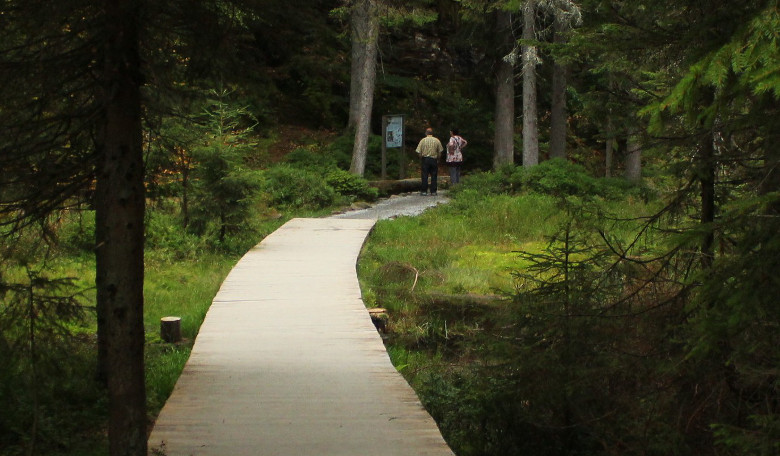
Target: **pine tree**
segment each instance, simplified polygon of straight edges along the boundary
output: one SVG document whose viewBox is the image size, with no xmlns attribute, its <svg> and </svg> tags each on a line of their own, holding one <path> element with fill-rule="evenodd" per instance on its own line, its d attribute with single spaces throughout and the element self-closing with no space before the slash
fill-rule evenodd
<svg viewBox="0 0 780 456">
<path fill-rule="evenodd" d="M 234 233 L 243 228 L 250 216 L 252 206 L 260 189 L 260 181 L 257 173 L 249 168 L 245 162 L 248 151 L 255 147 L 250 135 L 257 122 L 245 107 L 237 107 L 230 101 L 230 93 L 223 89 L 212 90 L 208 105 L 203 113 L 204 119 L 201 129 L 203 136 L 203 144 L 193 149 L 192 179 L 194 193 L 192 209 L 192 228 L 200 233 L 206 232 L 211 221 L 216 221 L 218 241 L 224 242 L 227 234 Z"/>
</svg>

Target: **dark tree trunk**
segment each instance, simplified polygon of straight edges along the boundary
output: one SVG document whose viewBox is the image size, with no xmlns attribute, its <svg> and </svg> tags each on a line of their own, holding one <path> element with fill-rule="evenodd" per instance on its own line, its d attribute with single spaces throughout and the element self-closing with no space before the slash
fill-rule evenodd
<svg viewBox="0 0 780 456">
<path fill-rule="evenodd" d="M 502 58 L 498 58 L 496 74 L 496 97 L 494 143 L 494 168 L 497 169 L 505 165 L 510 165 L 514 163 L 514 126 L 515 114 L 514 99 L 515 95 L 514 80 L 514 65 Z M 497 13 L 497 29 L 504 42 L 504 49 L 507 53 L 513 52 L 514 42 L 512 31 L 512 25 L 511 12 L 500 10 Z"/>
<path fill-rule="evenodd" d="M 605 177 L 611 177 L 612 173 L 613 160 L 615 139 L 613 138 L 608 138 L 605 145 Z"/>
<path fill-rule="evenodd" d="M 566 158 L 567 115 L 566 102 L 567 76 L 568 69 L 567 65 L 556 61 L 553 68 L 552 89 L 552 99 L 550 123 L 550 158 Z M 555 21 L 554 40 L 557 44 L 563 43 L 565 40 L 564 32 L 566 27 L 562 19 L 556 17 Z"/>
<path fill-rule="evenodd" d="M 96 187 L 96 227 L 97 293 L 103 370 L 107 379 L 109 406 L 109 429 L 110 455 L 142 456 L 147 454 L 146 433 L 146 399 L 144 379 L 144 331 L 143 320 L 144 176 L 142 146 L 140 94 L 141 81 L 138 42 L 140 3 L 136 0 L 105 0 L 105 19 L 104 64 L 102 78 L 103 114 L 98 132 L 97 151 L 99 159 Z"/>
<path fill-rule="evenodd" d="M 181 208 L 183 220 L 183 227 L 186 229 L 189 225 L 189 191 L 190 183 L 189 178 L 190 166 L 188 158 L 185 152 L 181 151 L 179 153 L 180 157 L 181 175 L 182 193 Z"/>
<path fill-rule="evenodd" d="M 715 220 L 715 210 L 716 206 L 715 199 L 716 163 L 714 144 L 714 137 L 709 133 L 704 139 L 704 143 L 701 148 L 701 154 L 699 172 L 699 177 L 701 185 L 701 216 L 700 221 L 702 225 L 710 225 L 705 230 L 705 235 L 702 240 L 701 249 L 701 261 L 702 267 L 706 269 L 711 266 L 714 258 L 714 233 L 712 225 Z"/>
<path fill-rule="evenodd" d="M 536 75 L 537 49 L 535 45 L 525 44 L 523 48 L 523 161 L 523 167 L 531 167 L 539 163 L 538 130 Z M 535 38 L 536 0 L 526 0 L 523 9 L 523 29 L 522 38 L 527 43 L 532 42 Z"/>
</svg>

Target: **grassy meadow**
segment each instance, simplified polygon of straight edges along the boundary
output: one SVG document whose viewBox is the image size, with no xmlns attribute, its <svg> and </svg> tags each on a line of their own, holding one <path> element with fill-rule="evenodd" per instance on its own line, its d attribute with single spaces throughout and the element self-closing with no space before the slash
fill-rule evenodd
<svg viewBox="0 0 780 456">
<path fill-rule="evenodd" d="M 626 365 L 611 354 L 607 339 L 618 329 L 612 322 L 599 327 L 600 318 L 622 319 L 605 307 L 631 282 L 614 267 L 604 266 L 605 237 L 615 244 L 633 245 L 630 254 L 645 255 L 657 248 L 650 234 L 637 238 L 648 217 L 662 206 L 630 194 L 608 198 L 552 192 L 514 191 L 489 185 L 495 174 L 473 176 L 451 192 L 452 202 L 416 216 L 378 222 L 361 256 L 358 267 L 366 306 L 386 308 L 389 319 L 385 341 L 392 361 L 418 393 L 457 455 L 510 454 L 556 454 L 574 446 L 597 452 L 597 442 L 591 439 L 598 426 L 567 425 L 560 415 L 570 401 L 572 421 L 578 412 L 569 395 L 588 396 L 586 401 L 606 400 L 592 383 L 601 375 L 615 382 Z M 613 276 L 606 291 L 584 289 L 595 285 L 587 275 Z M 565 257 L 561 252 L 562 231 L 580 240 Z M 576 346 L 603 345 L 595 355 Z M 544 290 L 559 288 L 569 282 L 570 290 L 544 294 Z M 599 373 L 594 368 L 598 363 L 613 364 Z M 590 358 L 582 361 L 568 360 L 577 353 Z M 532 279 L 526 273 L 536 269 Z"/>
</svg>

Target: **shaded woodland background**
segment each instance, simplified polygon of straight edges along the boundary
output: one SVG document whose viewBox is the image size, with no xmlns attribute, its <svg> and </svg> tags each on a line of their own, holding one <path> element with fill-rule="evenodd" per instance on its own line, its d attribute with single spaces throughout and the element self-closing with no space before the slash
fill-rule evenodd
<svg viewBox="0 0 780 456">
<path fill-rule="evenodd" d="M 482 191 L 520 198 L 525 190 L 563 197 L 640 200 L 659 204 L 631 243 L 613 239 L 595 225 L 571 223 L 554 240 L 566 239 L 564 253 L 527 257 L 536 287 L 516 291 L 535 319 L 514 323 L 527 330 L 514 338 L 551 331 L 549 351 L 512 344 L 516 361 L 531 357 L 541 366 L 564 366 L 554 376 L 563 392 L 581 374 L 600 395 L 620 397 L 626 404 L 586 419 L 581 410 L 597 408 L 598 393 L 577 403 L 569 393 L 550 399 L 549 426 L 537 429 L 514 394 L 534 382 L 510 366 L 476 386 L 491 389 L 518 435 L 565 436 L 562 446 L 533 448 L 546 454 L 773 454 L 780 451 L 778 324 L 779 195 L 780 14 L 776 0 L 705 1 L 529 0 L 348 1 L 178 0 L 165 2 L 64 0 L 55 2 L 8 0 L 0 8 L 0 230 L 3 237 L 0 276 L 0 409 L 0 448 L 6 454 L 66 454 L 79 438 L 65 423 L 75 424 L 97 442 L 108 438 L 110 455 L 146 455 L 148 334 L 144 327 L 144 274 L 153 266 L 189 261 L 206 254 L 237 255 L 258 241 L 277 219 L 300 210 L 313 213 L 379 195 L 366 181 L 379 175 L 381 114 L 406 114 L 406 162 L 391 155 L 390 176 L 404 165 L 415 175 L 413 147 L 429 125 L 443 140 L 454 126 L 469 140 L 465 170 Z M 589 366 L 575 348 L 605 346 L 628 327 L 635 340 L 620 339 L 646 376 L 600 381 L 602 372 L 624 373 L 627 366 L 596 350 Z M 494 444 L 505 437 L 499 424 L 485 444 L 467 454 L 517 454 L 531 449 Z M 358 101 L 353 63 L 365 56 L 376 86 Z M 590 426 L 621 410 L 630 410 L 621 430 Z M 576 220 L 592 220 L 570 204 L 562 209 Z M 353 39 L 364 19 L 370 39 Z M 620 267 L 621 284 L 603 281 Z M 610 321 L 602 333 L 589 331 L 597 321 Z M 94 395 L 86 394 L 73 379 L 88 383 Z M 600 234 L 599 248 L 582 233 Z M 360 46 L 376 42 L 376 56 Z"/>
</svg>

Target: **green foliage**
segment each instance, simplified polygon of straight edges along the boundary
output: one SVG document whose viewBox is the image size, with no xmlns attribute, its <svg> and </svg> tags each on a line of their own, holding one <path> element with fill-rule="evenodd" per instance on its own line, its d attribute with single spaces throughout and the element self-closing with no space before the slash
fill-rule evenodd
<svg viewBox="0 0 780 456">
<path fill-rule="evenodd" d="M 368 141 L 367 147 L 365 175 L 370 176 L 379 176 L 381 173 L 381 137 L 377 135 L 370 135 Z M 354 137 L 343 137 L 333 142 L 326 150 L 334 154 L 340 169 L 349 169 L 351 163 L 352 149 L 354 142 Z M 388 165 L 388 172 L 390 175 L 397 174 L 398 164 L 392 160 L 392 155 Z M 341 162 L 348 157 L 346 164 Z"/>
<path fill-rule="evenodd" d="M 630 197 L 637 197 L 646 201 L 653 198 L 653 193 L 649 188 L 631 183 L 624 179 L 614 178 L 593 178 L 584 167 L 558 158 L 545 161 L 529 169 L 510 165 L 496 171 L 479 173 L 468 176 L 462 183 L 451 190 L 452 195 L 460 195 L 468 192 L 483 194 L 519 194 L 523 192 L 531 192 L 563 198 L 573 196 L 588 199 L 596 197 L 616 201 Z"/>
<path fill-rule="evenodd" d="M 324 153 L 335 160 L 336 166 L 341 169 L 349 169 L 350 166 L 354 142 L 354 135 L 346 134 L 336 138 L 336 139 L 324 148 Z M 369 160 L 371 156 L 370 152 L 367 156 L 367 160 Z M 371 139 L 369 139 L 369 149 L 371 146 Z"/>
<path fill-rule="evenodd" d="M 558 158 L 542 162 L 538 165 L 526 170 L 522 180 L 525 188 L 530 191 L 557 196 L 586 196 L 593 195 L 595 186 L 595 179 L 587 175 L 583 167 Z"/>
<path fill-rule="evenodd" d="M 263 171 L 264 184 L 263 191 L 267 194 L 270 204 L 285 208 L 295 207 L 299 208 L 320 209 L 333 204 L 336 199 L 336 193 L 334 189 L 326 184 L 321 175 L 307 169 L 294 167 L 289 165 L 282 164 Z"/>
<path fill-rule="evenodd" d="M 95 238 L 95 212 L 92 210 L 76 210 L 63 213 L 63 223 L 58 235 L 61 244 L 64 248 L 72 250 L 73 252 L 90 253 L 94 252 Z"/>
<path fill-rule="evenodd" d="M 325 178 L 326 183 L 341 195 L 354 197 L 366 201 L 375 201 L 378 197 L 378 189 L 369 186 L 366 180 L 345 170 L 335 169 L 327 174 Z"/>
<path fill-rule="evenodd" d="M 485 195 L 497 195 L 517 192 L 520 188 L 520 183 L 519 179 L 512 179 L 515 172 L 522 173 L 521 168 L 516 168 L 512 166 L 508 166 L 494 172 L 481 172 L 469 175 L 468 177 L 463 179 L 459 185 L 455 186 L 449 190 L 451 195 L 456 196 L 461 194 L 470 192 Z"/>
<path fill-rule="evenodd" d="M 45 454 L 62 447 L 80 447 L 80 437 L 85 431 L 97 428 L 104 411 L 105 404 L 100 386 L 92 381 L 95 365 L 91 350 L 87 350 L 89 332 L 85 330 L 88 318 L 84 285 L 73 275 L 63 278 L 62 260 L 32 229 L 16 232 L 17 238 L 5 238 L 9 243 L 2 246 L 0 258 L 0 298 L 0 357 L 3 367 L 0 371 L 0 409 L 5 410 L 0 416 L 0 448 L 35 450 L 33 454 Z"/>
<path fill-rule="evenodd" d="M 700 377 L 714 383 L 720 380 L 720 370 L 726 370 L 733 387 L 723 395 L 740 413 L 713 413 L 712 425 L 719 445 L 738 454 L 770 455 L 776 453 L 780 447 L 780 408 L 766 405 L 776 398 L 780 387 L 776 374 L 780 359 L 778 328 L 780 324 L 780 312 L 776 297 L 780 291 L 780 281 L 773 272 L 780 266 L 780 244 L 777 233 L 780 228 L 776 210 L 780 201 L 780 194 L 775 192 L 757 197 L 746 197 L 724 206 L 720 223 L 732 245 L 724 247 L 710 268 L 699 271 L 693 279 L 698 286 L 687 308 L 692 314 L 688 347 L 690 360 Z M 714 409 L 717 404 L 706 404 Z M 717 383 L 711 387 L 717 390 Z"/>
<path fill-rule="evenodd" d="M 643 112 L 652 115 L 655 130 L 662 130 L 662 114 L 667 111 L 671 113 L 682 113 L 692 122 L 712 125 L 717 115 L 724 110 L 740 109 L 739 106 L 749 107 L 755 102 L 754 97 L 770 96 L 780 100 L 780 38 L 777 31 L 780 27 L 780 13 L 776 2 L 768 2 L 764 10 L 759 12 L 727 43 L 690 66 L 682 77 L 665 99 L 646 108 Z M 708 105 L 700 96 L 705 91 L 714 91 L 715 97 Z"/>
<path fill-rule="evenodd" d="M 191 227 L 198 234 L 207 233 L 211 224 L 215 224 L 218 238 L 221 243 L 229 233 L 236 233 L 240 231 L 250 216 L 261 186 L 260 174 L 247 167 L 244 162 L 246 151 L 255 147 L 250 139 L 249 134 L 254 126 L 253 120 L 245 108 L 232 107 L 228 99 L 229 93 L 224 91 L 212 91 L 213 98 L 204 112 L 204 145 L 194 149 L 192 153 L 195 161 L 193 169 L 193 201 Z"/>
<path fill-rule="evenodd" d="M 332 145 L 327 152 L 321 152 L 315 151 L 305 148 L 298 148 L 287 154 L 284 159 L 285 162 L 296 167 L 307 169 L 311 171 L 324 173 L 336 168 L 338 168 L 338 161 L 332 152 L 336 150 Z"/>
<path fill-rule="evenodd" d="M 284 180 L 276 175 L 289 175 L 296 174 L 294 170 L 300 170 L 299 175 L 287 184 L 293 188 L 278 188 L 271 190 L 271 199 L 273 204 L 289 205 L 297 205 L 296 201 L 304 202 L 302 205 L 313 208 L 322 208 L 335 202 L 337 197 L 325 195 L 329 191 L 312 182 L 318 177 L 328 188 L 333 190 L 337 195 L 369 201 L 377 200 L 378 194 L 377 189 L 370 187 L 366 179 L 348 172 L 338 166 L 336 156 L 340 153 L 347 153 L 341 148 L 343 136 L 321 152 L 299 147 L 285 157 L 285 162 L 289 164 L 279 170 L 271 168 L 268 175 L 274 176 L 274 186 L 284 186 Z M 321 195 L 301 195 L 301 186 Z"/>
<path fill-rule="evenodd" d="M 157 210 L 146 210 L 146 247 L 157 256 L 163 256 L 172 262 L 181 260 L 198 258 L 207 248 L 207 238 L 198 235 L 190 231 L 181 229 L 181 217 L 167 211 Z"/>
<path fill-rule="evenodd" d="M 390 356 L 418 392 L 454 450 L 462 455 L 509 454 L 595 454 L 615 450 L 612 444 L 619 441 L 621 454 L 679 454 L 688 450 L 681 430 L 665 417 L 678 403 L 665 382 L 668 356 L 682 356 L 680 348 L 670 335 L 676 328 L 667 324 L 680 310 L 682 302 L 671 298 L 685 286 L 648 253 L 658 248 L 648 234 L 637 238 L 647 208 L 639 201 L 599 202 L 594 206 L 586 199 L 528 193 L 491 195 L 472 188 L 456 192 L 453 202 L 413 219 L 403 218 L 377 224 L 359 264 L 362 285 L 377 305 L 390 309 Z M 457 304 L 455 297 L 445 304 L 428 297 L 452 294 L 463 296 L 493 294 L 500 298 L 492 304 Z M 654 274 L 664 274 L 664 285 L 647 285 L 647 279 Z M 502 178 L 509 182 L 513 170 L 501 170 Z M 464 274 L 481 278 L 474 282 L 463 280 Z M 616 214 L 607 217 L 602 209 L 611 208 Z"/>
</svg>

